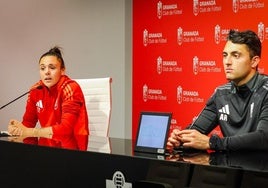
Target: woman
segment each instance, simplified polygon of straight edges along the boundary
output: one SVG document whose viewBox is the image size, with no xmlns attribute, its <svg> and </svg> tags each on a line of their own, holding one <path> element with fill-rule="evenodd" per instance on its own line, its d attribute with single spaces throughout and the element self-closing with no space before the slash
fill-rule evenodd
<svg viewBox="0 0 268 188">
<path fill-rule="evenodd" d="M 25 111 L 22 122 L 15 120 L 10 120 L 8 127 L 8 131 L 11 136 L 17 136 L 51 137 L 53 135 L 89 135 L 88 120 L 84 97 L 81 88 L 76 82 L 65 75 L 65 64 L 59 47 L 54 47 L 40 57 L 39 64 L 39 71 L 41 80 L 32 87 L 29 93 Z M 41 128 L 36 128 L 36 125 L 39 120 Z"/>
</svg>

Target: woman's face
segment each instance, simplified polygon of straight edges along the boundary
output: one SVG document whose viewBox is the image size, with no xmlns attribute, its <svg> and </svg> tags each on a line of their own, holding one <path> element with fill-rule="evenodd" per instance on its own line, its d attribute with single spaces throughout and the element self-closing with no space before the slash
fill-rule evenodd
<svg viewBox="0 0 268 188">
<path fill-rule="evenodd" d="M 39 67 L 40 67 L 39 71 L 40 73 L 40 77 L 42 81 L 45 85 L 46 87 L 50 88 L 56 84 L 64 73 L 65 73 L 65 69 L 61 67 L 61 63 L 56 56 L 45 56 L 43 57 L 42 57 L 39 63 Z"/>
</svg>

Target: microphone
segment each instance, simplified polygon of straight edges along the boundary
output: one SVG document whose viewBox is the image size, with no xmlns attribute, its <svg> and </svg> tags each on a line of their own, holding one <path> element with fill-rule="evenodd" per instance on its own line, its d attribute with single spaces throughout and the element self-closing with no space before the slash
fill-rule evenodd
<svg viewBox="0 0 268 188">
<path fill-rule="evenodd" d="M 210 99 L 208 99 L 207 103 L 205 105 L 201 110 L 194 120 L 193 122 L 192 120 L 192 122 L 188 128 L 188 129 L 192 129 L 192 128 L 197 121 L 199 117 L 203 112 L 207 106 L 211 105 L 213 102 L 212 97 L 211 95 Z"/>
<path fill-rule="evenodd" d="M 183 155 L 186 151 L 186 153 L 190 152 L 188 153 L 199 151 L 193 148 L 186 148 L 184 147 L 182 141 L 181 144 L 178 146 L 174 146 L 173 149 L 173 153 L 175 154 L 180 153 L 180 155 Z M 192 128 L 196 122 L 200 115 L 204 110 L 206 107 L 206 105 L 205 105 L 196 117 L 188 127 L 185 128 L 188 129 L 192 129 Z"/>
<path fill-rule="evenodd" d="M 1 110 L 12 103 L 19 99 L 27 94 L 32 90 L 34 89 L 38 89 L 38 90 L 43 88 L 43 86 L 42 85 L 38 85 L 37 87 L 30 90 L 21 95 L 13 100 L 2 106 L 0 109 Z"/>
<path fill-rule="evenodd" d="M 188 129 L 192 129 L 192 128 L 196 122 L 200 115 L 204 110 L 206 107 L 205 105 L 199 113 L 194 120 L 190 125 L 188 128 Z"/>
</svg>

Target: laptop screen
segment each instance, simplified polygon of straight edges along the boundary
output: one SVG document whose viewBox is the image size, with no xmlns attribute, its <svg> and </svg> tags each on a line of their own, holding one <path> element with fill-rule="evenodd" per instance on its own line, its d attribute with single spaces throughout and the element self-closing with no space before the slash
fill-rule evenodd
<svg viewBox="0 0 268 188">
<path fill-rule="evenodd" d="M 171 119 L 171 115 L 173 115 L 169 112 L 141 112 L 140 114 L 140 118 L 137 135 L 136 138 L 136 144 L 134 150 L 137 152 L 147 152 L 151 153 L 164 154 L 165 152 L 166 143 L 169 131 Z"/>
</svg>

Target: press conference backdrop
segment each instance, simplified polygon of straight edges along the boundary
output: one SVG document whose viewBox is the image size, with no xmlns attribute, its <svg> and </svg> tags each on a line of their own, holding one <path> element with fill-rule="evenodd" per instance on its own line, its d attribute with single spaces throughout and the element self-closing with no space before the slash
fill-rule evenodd
<svg viewBox="0 0 268 188">
<path fill-rule="evenodd" d="M 162 0 L 135 0 L 133 3 L 133 111 L 133 122 L 132 135 L 135 139 L 140 111 L 171 111 L 173 114 L 171 129 L 178 128 L 183 128 L 192 122 L 196 117 L 214 91 L 215 87 L 226 82 L 222 62 L 222 51 L 226 40 L 226 36 L 230 29 L 243 30 L 250 29 L 256 32 L 260 38 L 263 46 L 262 60 L 259 66 L 260 73 L 268 73 L 268 2 L 265 0 Z M 214 132 L 220 134 L 218 127 Z"/>
</svg>

